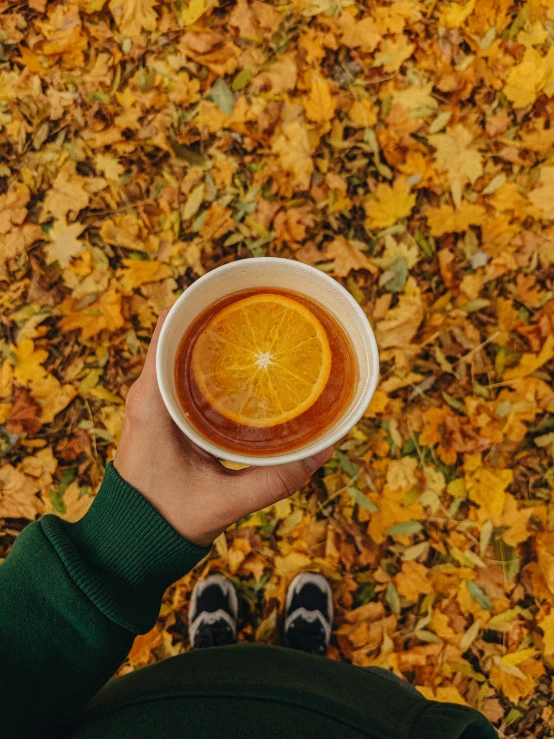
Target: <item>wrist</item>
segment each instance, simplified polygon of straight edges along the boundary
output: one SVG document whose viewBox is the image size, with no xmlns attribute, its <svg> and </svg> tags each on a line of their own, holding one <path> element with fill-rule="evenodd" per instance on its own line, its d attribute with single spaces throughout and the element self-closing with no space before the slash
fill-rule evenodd
<svg viewBox="0 0 554 739">
<path fill-rule="evenodd" d="M 163 592 L 172 583 L 181 577 L 209 553 L 210 547 L 199 546 L 183 538 L 156 510 L 141 494 L 124 480 L 110 463 L 107 468 L 102 485 L 91 507 L 83 519 L 73 525 L 54 516 L 46 516 L 40 521 L 43 529 L 61 558 L 74 581 L 106 616 L 116 623 L 134 633 L 144 633 L 151 628 L 157 617 Z"/>
</svg>

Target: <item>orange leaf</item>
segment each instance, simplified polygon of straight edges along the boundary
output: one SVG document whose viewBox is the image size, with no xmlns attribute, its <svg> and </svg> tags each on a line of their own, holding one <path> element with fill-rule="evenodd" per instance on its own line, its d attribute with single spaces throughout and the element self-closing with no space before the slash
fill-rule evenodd
<svg viewBox="0 0 554 739">
<path fill-rule="evenodd" d="M 81 330 L 81 338 L 85 340 L 105 329 L 115 331 L 124 325 L 124 320 L 121 311 L 121 295 L 111 288 L 91 305 L 86 308 L 75 310 L 76 301 L 70 298 L 61 303 L 59 307 L 64 316 L 60 322 L 61 328 L 68 331 L 76 329 Z"/>
</svg>

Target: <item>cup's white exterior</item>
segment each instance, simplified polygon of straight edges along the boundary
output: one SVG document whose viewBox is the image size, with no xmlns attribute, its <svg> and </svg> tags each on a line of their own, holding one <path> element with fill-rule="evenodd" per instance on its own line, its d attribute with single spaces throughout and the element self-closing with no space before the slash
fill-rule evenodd
<svg viewBox="0 0 554 739">
<path fill-rule="evenodd" d="M 158 343 L 156 362 L 158 383 L 165 405 L 176 424 L 197 445 L 220 459 L 256 466 L 266 466 L 296 461 L 316 454 L 339 440 L 360 420 L 374 393 L 378 381 L 379 361 L 378 350 L 373 331 L 367 318 L 352 296 L 336 281 L 321 271 L 299 262 L 287 259 L 262 257 L 234 262 L 215 269 L 188 287 L 173 306 L 166 319 Z M 216 301 L 237 290 L 270 287 L 291 290 L 317 301 L 332 314 L 343 327 L 350 339 L 356 354 L 359 379 L 351 402 L 342 415 L 326 432 L 308 444 L 287 453 L 263 457 L 238 453 L 219 448 L 201 435 L 189 422 L 178 400 L 174 376 L 175 358 L 180 341 L 189 326 L 199 314 Z"/>
</svg>

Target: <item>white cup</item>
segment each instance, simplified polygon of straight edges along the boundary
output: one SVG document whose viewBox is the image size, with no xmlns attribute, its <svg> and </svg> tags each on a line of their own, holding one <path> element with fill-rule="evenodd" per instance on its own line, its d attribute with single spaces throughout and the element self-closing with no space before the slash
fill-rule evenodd
<svg viewBox="0 0 554 739">
<path fill-rule="evenodd" d="M 267 466 L 297 461 L 314 455 L 339 441 L 360 419 L 367 408 L 376 388 L 379 369 L 379 354 L 373 331 L 366 316 L 351 295 L 336 281 L 316 268 L 289 259 L 262 257 L 233 262 L 215 269 L 202 277 L 185 290 L 169 312 L 160 335 L 156 357 L 157 379 L 164 402 L 173 420 L 186 436 L 200 447 L 220 459 L 253 466 Z M 289 452 L 265 456 L 241 454 L 219 447 L 203 436 L 188 420 L 178 398 L 175 382 L 175 360 L 180 341 L 190 325 L 205 309 L 223 297 L 241 290 L 255 288 L 273 288 L 291 290 L 318 302 L 336 319 L 350 339 L 357 360 L 358 381 L 350 403 L 332 425 L 312 441 Z"/>
</svg>

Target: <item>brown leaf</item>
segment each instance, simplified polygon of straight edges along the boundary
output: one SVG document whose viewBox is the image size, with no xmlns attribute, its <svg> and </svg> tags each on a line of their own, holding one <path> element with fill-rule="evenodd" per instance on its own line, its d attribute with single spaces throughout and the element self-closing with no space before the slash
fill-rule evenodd
<svg viewBox="0 0 554 739">
<path fill-rule="evenodd" d="M 7 432 L 17 434 L 26 434 L 30 435 L 35 434 L 40 430 L 42 423 L 38 418 L 39 406 L 33 399 L 30 392 L 26 388 L 16 387 L 14 391 L 14 402 L 6 426 Z"/>
<path fill-rule="evenodd" d="M 338 237 L 327 246 L 325 255 L 327 259 L 334 259 L 334 274 L 338 277 L 345 277 L 353 270 L 365 269 L 369 271 L 374 275 L 377 271 L 376 267 L 371 263 L 366 255 L 349 241 L 342 237 Z"/>
</svg>

